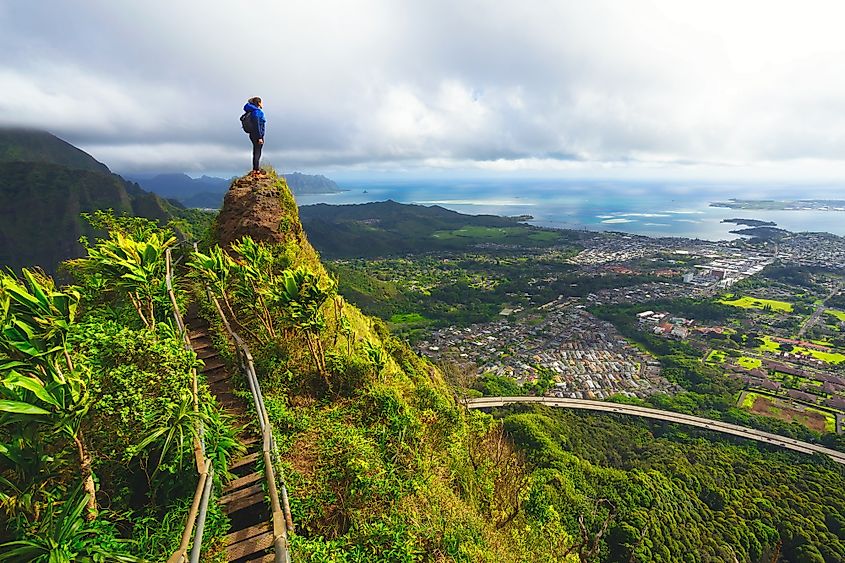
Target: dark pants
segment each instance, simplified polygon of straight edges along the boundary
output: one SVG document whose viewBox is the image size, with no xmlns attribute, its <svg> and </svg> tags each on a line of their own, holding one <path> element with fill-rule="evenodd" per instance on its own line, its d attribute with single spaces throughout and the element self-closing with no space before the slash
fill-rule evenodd
<svg viewBox="0 0 845 563">
<path fill-rule="evenodd" d="M 259 138 L 251 135 L 250 140 L 252 141 L 253 149 L 252 169 L 256 171 L 260 170 L 259 162 L 262 154 L 263 143 L 259 143 Z"/>
</svg>

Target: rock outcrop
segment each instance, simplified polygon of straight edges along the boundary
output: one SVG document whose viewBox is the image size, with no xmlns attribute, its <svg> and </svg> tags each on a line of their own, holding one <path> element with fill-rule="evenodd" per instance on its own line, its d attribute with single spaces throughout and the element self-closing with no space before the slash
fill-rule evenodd
<svg viewBox="0 0 845 563">
<path fill-rule="evenodd" d="M 275 243 L 295 242 L 302 245 L 304 241 L 303 229 L 298 214 L 297 206 L 284 178 L 271 172 L 268 176 L 260 178 L 246 176 L 234 180 L 225 196 L 223 206 L 215 224 L 215 238 L 223 248 L 228 248 L 234 242 L 245 236 L 251 236 L 254 240 Z"/>
</svg>

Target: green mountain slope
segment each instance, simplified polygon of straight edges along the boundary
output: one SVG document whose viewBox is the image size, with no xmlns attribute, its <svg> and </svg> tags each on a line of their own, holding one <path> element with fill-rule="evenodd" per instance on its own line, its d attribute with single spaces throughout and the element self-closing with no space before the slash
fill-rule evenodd
<svg viewBox="0 0 845 563">
<path fill-rule="evenodd" d="M 389 333 L 383 323 L 366 316 L 334 293 L 334 284 L 302 229 L 294 200 L 283 178 L 273 176 L 262 180 L 245 178 L 234 181 L 216 224 L 215 235 L 220 245 L 238 257 L 240 265 L 219 281 L 255 358 L 267 408 L 280 448 L 297 533 L 292 539 L 293 560 L 318 562 L 389 561 L 509 561 L 508 540 L 510 531 L 496 528 L 512 512 L 513 490 L 507 490 L 504 463 L 490 468 L 480 452 L 471 460 L 476 443 L 487 444 L 492 419 L 478 413 L 468 413 L 458 404 L 439 370 Z M 329 295 L 314 318 L 308 315 L 310 296 L 325 290 Z M 246 235 L 266 246 L 267 255 L 237 245 Z M 298 283 L 288 273 L 304 270 L 316 278 L 294 290 Z M 503 447 L 506 457 L 522 468 L 510 444 Z M 524 483 L 525 474 L 517 474 L 514 482 Z M 284 303 L 293 290 L 296 302 Z"/>
<path fill-rule="evenodd" d="M 0 265 L 14 267 L 40 265 L 51 272 L 63 260 L 83 255 L 83 249 L 78 241 L 81 236 L 92 236 L 94 232 L 81 217 L 80 213 L 111 209 L 119 214 L 124 213 L 165 221 L 172 217 L 173 207 L 156 196 L 145 192 L 114 175 L 68 168 L 56 164 L 9 162 L 0 164 Z"/>
<path fill-rule="evenodd" d="M 84 250 L 78 241 L 81 236 L 93 236 L 95 231 L 80 218 L 81 213 L 111 209 L 118 214 L 128 214 L 166 222 L 177 217 L 195 219 L 190 213 L 120 177 L 85 152 L 46 132 L 17 129 L 0 129 L 0 267 L 40 266 L 49 272 L 55 271 L 61 261 L 81 256 Z"/>
<path fill-rule="evenodd" d="M 553 231 L 522 224 L 517 219 L 488 215 L 466 215 L 440 207 L 402 204 L 391 201 L 364 204 L 336 206 L 321 204 L 301 207 L 300 214 L 303 224 L 313 245 L 326 256 L 334 258 L 387 256 L 436 250 L 459 249 L 481 244 L 492 244 L 534 246 L 549 246 L 566 242 L 572 235 L 564 231 Z"/>
<path fill-rule="evenodd" d="M 111 174 L 107 166 L 99 162 L 90 155 L 48 132 L 15 128 L 0 128 L 0 162 L 18 162 L 45 163 L 59 165 L 70 169 L 97 172 L 103 174 Z"/>
</svg>

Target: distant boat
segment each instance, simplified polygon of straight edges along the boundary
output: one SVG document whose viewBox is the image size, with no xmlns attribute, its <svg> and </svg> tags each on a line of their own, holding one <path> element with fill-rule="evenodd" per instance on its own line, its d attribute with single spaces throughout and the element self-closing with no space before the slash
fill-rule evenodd
<svg viewBox="0 0 845 563">
<path fill-rule="evenodd" d="M 363 194 L 367 194 L 368 192 L 367 190 L 363 190 L 362 192 Z"/>
</svg>

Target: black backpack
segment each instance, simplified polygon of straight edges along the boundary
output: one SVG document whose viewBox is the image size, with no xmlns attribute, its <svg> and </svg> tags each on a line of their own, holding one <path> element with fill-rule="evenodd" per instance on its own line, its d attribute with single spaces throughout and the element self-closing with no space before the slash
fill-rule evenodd
<svg viewBox="0 0 845 563">
<path fill-rule="evenodd" d="M 253 117 L 253 112 L 247 110 L 240 118 L 243 130 L 248 134 L 252 134 L 256 133 L 255 128 L 255 121 Z"/>
</svg>

